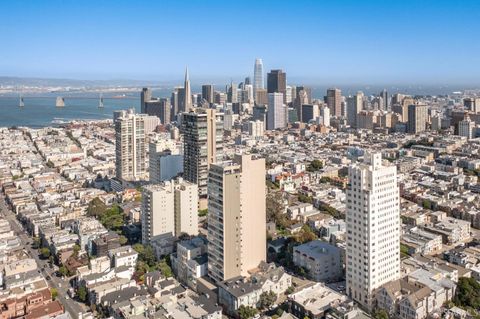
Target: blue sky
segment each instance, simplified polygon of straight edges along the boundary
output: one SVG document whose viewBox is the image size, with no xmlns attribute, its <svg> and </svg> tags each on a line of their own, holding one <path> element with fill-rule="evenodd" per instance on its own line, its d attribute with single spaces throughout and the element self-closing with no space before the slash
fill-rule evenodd
<svg viewBox="0 0 480 319">
<path fill-rule="evenodd" d="M 249 1 L 165 1 L 27 1 L 1 0 L 0 7 L 0 75 L 92 79 L 117 79 L 174 80 L 181 79 L 185 65 L 189 66 L 192 79 L 239 79 L 252 73 L 255 57 L 263 57 L 265 69 L 283 68 L 291 80 L 331 84 L 372 83 L 480 84 L 480 1 L 469 0 L 455 1 L 428 0 L 376 1 L 321 0 L 313 1 Z"/>
</svg>

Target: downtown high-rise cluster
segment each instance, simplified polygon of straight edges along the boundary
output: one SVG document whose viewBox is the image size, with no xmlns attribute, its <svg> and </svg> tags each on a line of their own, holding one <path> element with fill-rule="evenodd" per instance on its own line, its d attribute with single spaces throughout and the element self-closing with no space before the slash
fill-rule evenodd
<svg viewBox="0 0 480 319">
<path fill-rule="evenodd" d="M 219 289 L 219 298 L 230 314 L 235 314 L 241 305 L 258 305 L 259 293 L 249 300 L 235 297 L 235 290 L 240 295 L 261 276 L 277 272 L 275 291 L 286 291 L 281 281 L 290 282 L 291 278 L 282 276 L 287 272 L 265 262 L 282 252 L 277 251 L 276 240 L 290 240 L 313 229 L 323 236 L 338 228 L 345 232 L 342 245 L 335 245 L 336 237 L 330 237 L 331 243 L 311 241 L 297 247 L 286 245 L 293 255 L 294 272 L 321 281 L 331 282 L 345 276 L 344 290 L 347 299 L 341 301 L 353 300 L 362 309 L 374 311 L 377 306 L 399 301 L 388 301 L 387 295 L 402 285 L 417 285 L 415 289 L 400 290 L 405 297 L 417 290 L 429 291 L 435 285 L 402 276 L 400 252 L 402 231 L 399 180 L 404 176 L 396 171 L 398 166 L 407 171 L 402 165 L 392 165 L 394 153 L 387 150 L 398 146 L 393 142 L 386 142 L 383 148 L 371 147 L 362 140 L 368 138 L 375 144 L 375 136 L 421 136 L 426 133 L 437 134 L 453 126 L 453 133 L 470 140 L 476 136 L 475 119 L 480 102 L 479 98 L 463 99 L 468 112 L 452 110 L 447 114 L 428 97 L 416 97 L 400 93 L 391 94 L 385 89 L 376 94 L 367 94 L 361 91 L 344 96 L 341 89 L 334 87 L 327 89 L 323 97 L 316 97 L 310 86 L 289 84 L 285 70 L 273 69 L 264 74 L 263 60 L 255 59 L 253 77 L 247 76 L 239 85 L 232 81 L 221 89 L 213 84 L 203 84 L 199 93 L 192 92 L 188 68 L 185 72 L 184 86 L 174 88 L 170 97 L 154 98 L 151 89 L 144 88 L 141 93 L 141 114 L 126 110 L 115 114 L 117 183 L 126 186 L 142 185 L 142 242 L 154 248 L 158 255 L 174 253 L 176 263 L 180 263 L 180 251 L 175 254 L 171 243 L 186 236 L 197 243 L 197 234 L 208 243 L 201 248 L 207 258 L 203 272 Z M 315 215 L 318 209 L 335 210 L 320 196 L 315 197 L 313 184 L 326 182 L 342 188 L 345 198 L 335 189 L 327 195 L 341 200 L 345 221 L 330 220 L 328 226 L 322 224 L 325 217 Z M 319 134 L 325 138 L 324 145 L 334 145 L 332 152 L 344 151 L 345 157 L 332 156 L 327 160 L 335 163 L 333 170 L 317 172 L 327 161 L 318 161 L 306 156 L 306 147 L 314 147 Z M 282 211 L 289 219 L 288 224 L 266 223 L 271 198 L 266 196 L 276 188 L 281 190 L 280 206 L 287 205 Z M 436 154 L 435 144 L 426 139 L 419 145 L 412 144 L 403 154 L 429 159 Z M 270 158 L 268 151 L 280 148 L 284 144 L 299 152 L 277 153 L 277 160 L 288 164 L 267 163 L 264 157 Z M 266 233 L 278 235 L 278 230 L 293 236 L 288 239 L 281 237 L 267 243 Z M 408 231 L 416 238 L 438 238 L 415 228 Z M 307 316 L 314 312 L 299 304 L 296 315 Z M 321 293 L 326 287 L 315 286 L 312 294 Z M 176 264 L 180 277 L 187 276 L 184 269 Z M 389 312 L 408 313 L 402 308 L 391 308 Z M 193 275 L 188 284 L 196 284 L 198 279 Z M 290 263 L 281 260 L 283 266 L 292 267 Z M 204 222 L 207 228 L 198 228 Z"/>
</svg>

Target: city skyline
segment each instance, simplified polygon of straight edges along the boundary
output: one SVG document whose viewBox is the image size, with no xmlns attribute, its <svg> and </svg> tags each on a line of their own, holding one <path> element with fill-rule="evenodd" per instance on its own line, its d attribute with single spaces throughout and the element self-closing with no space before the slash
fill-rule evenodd
<svg viewBox="0 0 480 319">
<path fill-rule="evenodd" d="M 206 4 L 194 1 L 180 5 L 173 2 L 152 3 L 148 2 L 122 3 L 103 2 L 92 5 L 49 1 L 36 4 L 12 2 L 0 4 L 0 19 L 6 46 L 0 54 L 0 76 L 99 79 L 165 80 L 181 78 L 182 70 L 189 66 L 193 78 L 221 78 L 253 76 L 252 62 L 256 58 L 262 58 L 265 72 L 272 69 L 283 69 L 289 74 L 289 78 L 298 82 L 338 85 L 352 83 L 397 83 L 478 84 L 478 44 L 471 41 L 479 31 L 479 23 L 473 19 L 465 19 L 460 23 L 454 23 L 456 17 L 466 16 L 478 9 L 479 4 L 473 1 L 406 1 L 385 4 L 379 1 L 330 3 L 307 1 L 296 3 L 282 2 L 273 4 L 248 2 L 238 6 L 212 1 Z M 224 41 L 236 32 L 240 36 L 245 35 L 246 41 Z M 233 23 L 228 12 L 233 10 L 240 19 L 238 23 Z M 213 33 L 211 37 L 204 37 L 206 29 Z M 274 15 L 277 23 L 268 20 Z M 281 43 L 278 39 L 292 39 Z M 468 50 L 460 49 L 468 44 Z M 162 19 L 155 18 L 161 13 Z M 180 41 L 181 37 L 190 41 Z"/>
</svg>

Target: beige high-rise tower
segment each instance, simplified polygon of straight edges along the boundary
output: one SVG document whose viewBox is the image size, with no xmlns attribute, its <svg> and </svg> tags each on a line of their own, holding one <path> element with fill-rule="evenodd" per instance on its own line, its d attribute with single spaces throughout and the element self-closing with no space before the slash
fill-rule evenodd
<svg viewBox="0 0 480 319">
<path fill-rule="evenodd" d="M 208 192 L 209 197 L 208 208 L 208 242 L 208 269 L 210 277 L 216 281 L 222 281 L 238 276 L 248 276 L 248 271 L 257 267 L 261 261 L 266 261 L 266 240 L 265 159 L 254 159 L 251 155 L 235 155 L 233 161 L 228 161 L 212 164 L 209 169 Z"/>
</svg>

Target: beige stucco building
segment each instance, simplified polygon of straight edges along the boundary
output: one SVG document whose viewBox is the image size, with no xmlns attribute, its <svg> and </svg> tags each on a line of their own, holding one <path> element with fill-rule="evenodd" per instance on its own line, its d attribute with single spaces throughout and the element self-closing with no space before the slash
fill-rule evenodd
<svg viewBox="0 0 480 319">
<path fill-rule="evenodd" d="M 251 155 L 235 155 L 233 161 L 220 162 L 210 165 L 208 184 L 208 226 L 208 255 L 209 261 L 208 268 L 209 274 L 215 281 L 222 281 L 238 276 L 248 276 L 248 271 L 257 267 L 266 257 L 266 220 L 265 215 L 266 211 L 265 192 L 265 159 L 254 159 Z"/>
</svg>

